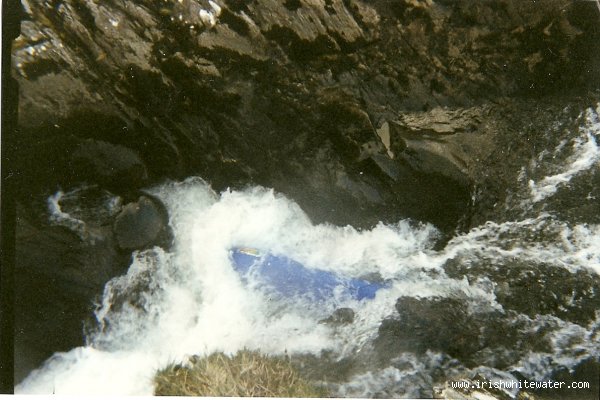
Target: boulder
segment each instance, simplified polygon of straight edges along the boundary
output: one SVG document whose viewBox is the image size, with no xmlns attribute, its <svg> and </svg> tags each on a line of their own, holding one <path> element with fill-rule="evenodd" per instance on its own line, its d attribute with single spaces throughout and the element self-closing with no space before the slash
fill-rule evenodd
<svg viewBox="0 0 600 400">
<path fill-rule="evenodd" d="M 494 149 L 493 140 L 497 132 L 490 129 L 482 129 L 482 122 L 486 121 L 489 111 L 489 105 L 464 109 L 451 109 L 435 108 L 429 111 L 404 113 L 399 119 L 390 122 L 389 137 L 389 148 L 392 154 L 392 158 L 403 160 L 416 170 L 426 173 L 436 173 L 447 177 L 464 186 L 469 186 L 474 180 L 477 169 L 481 167 L 481 160 L 487 158 Z"/>
<path fill-rule="evenodd" d="M 380 326 L 376 346 L 389 354 L 408 351 L 422 354 L 428 350 L 441 351 L 459 359 L 467 359 L 479 349 L 479 324 L 469 313 L 467 303 L 460 299 L 448 298 L 426 298 L 400 297 L 395 306 L 400 316 L 392 318 L 385 319 Z"/>
<path fill-rule="evenodd" d="M 39 210 L 19 205 L 17 211 L 15 273 L 15 379 L 17 383 L 55 352 L 68 350 L 84 344 L 84 331 L 95 327 L 94 303 L 103 292 L 106 282 L 126 272 L 131 262 L 131 250 L 146 248 L 154 245 L 169 246 L 171 239 L 170 232 L 167 227 L 168 219 L 167 211 L 161 202 L 150 194 L 143 193 L 136 202 L 120 207 L 119 198 L 97 186 L 77 188 L 52 201 L 50 215 Z M 106 208 L 109 201 L 114 203 L 110 210 Z"/>
<path fill-rule="evenodd" d="M 332 314 L 332 315 L 325 319 L 319 321 L 319 323 L 328 324 L 335 326 L 350 324 L 354 322 L 355 312 L 350 308 L 337 308 Z"/>
<path fill-rule="evenodd" d="M 164 245 L 168 240 L 168 216 L 164 207 L 158 200 L 147 195 L 143 195 L 139 197 L 138 201 L 125 205 L 115 219 L 113 229 L 118 247 L 124 250 L 142 249 L 150 247 L 154 245 Z"/>
</svg>

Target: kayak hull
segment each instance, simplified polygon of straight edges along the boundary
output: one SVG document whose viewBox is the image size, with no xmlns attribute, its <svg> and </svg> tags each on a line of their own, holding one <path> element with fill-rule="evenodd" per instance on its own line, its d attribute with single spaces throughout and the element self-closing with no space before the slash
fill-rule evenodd
<svg viewBox="0 0 600 400">
<path fill-rule="evenodd" d="M 233 248 L 230 253 L 234 269 L 238 272 L 244 281 L 250 280 L 285 297 L 306 297 L 314 301 L 321 301 L 334 298 L 339 299 L 347 298 L 357 300 L 373 299 L 378 291 L 387 285 L 381 283 L 368 281 L 363 279 L 347 278 L 329 271 L 308 268 L 296 261 L 284 256 L 279 256 L 268 253 L 264 253 L 252 248 Z"/>
</svg>

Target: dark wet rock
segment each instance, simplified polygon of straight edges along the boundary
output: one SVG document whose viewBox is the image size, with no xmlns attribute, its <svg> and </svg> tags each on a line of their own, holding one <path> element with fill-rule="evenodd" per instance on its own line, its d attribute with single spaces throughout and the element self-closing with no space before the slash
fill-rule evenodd
<svg viewBox="0 0 600 400">
<path fill-rule="evenodd" d="M 16 229 L 15 297 L 15 377 L 18 382 L 55 352 L 64 351 L 84 344 L 84 331 L 95 324 L 94 303 L 103 292 L 105 284 L 111 279 L 125 273 L 131 262 L 131 250 L 144 248 L 156 245 L 169 247 L 172 235 L 167 227 L 168 216 L 164 205 L 152 195 L 143 193 L 136 203 L 130 203 L 122 207 L 120 198 L 98 186 L 82 186 L 52 197 L 48 202 L 49 212 L 39 210 L 46 204 L 39 204 L 34 208 L 19 206 Z"/>
<path fill-rule="evenodd" d="M 428 351 L 441 352 L 459 360 L 466 366 L 484 365 L 495 368 L 505 368 L 515 363 L 521 357 L 531 351 L 546 352 L 551 351 L 551 340 L 548 335 L 555 331 L 558 326 L 556 320 L 532 319 L 523 316 L 513 311 L 503 312 L 496 310 L 478 310 L 465 299 L 458 297 L 444 298 L 440 297 L 426 298 L 400 297 L 396 304 L 397 314 L 383 320 L 379 328 L 378 336 L 374 343 L 379 360 L 389 360 L 405 352 L 423 354 Z"/>
<path fill-rule="evenodd" d="M 110 189 L 115 188 L 119 189 L 128 187 L 133 188 L 140 187 L 144 185 L 148 178 L 145 164 L 135 152 L 123 146 L 111 144 L 103 141 L 91 140 L 86 140 L 75 148 L 71 156 L 71 169 L 75 177 L 75 181 L 93 182 L 98 183 Z"/>
<path fill-rule="evenodd" d="M 392 157 L 403 160 L 416 170 L 428 173 L 438 173 L 466 186 L 475 181 L 475 171 L 481 167 L 481 160 L 490 155 L 494 148 L 493 144 L 494 132 L 483 128 L 482 124 L 488 115 L 490 106 L 482 106 L 465 109 L 456 109 L 452 110 L 437 108 L 426 112 L 406 113 L 400 116 L 399 120 L 390 122 L 389 137 Z"/>
<path fill-rule="evenodd" d="M 290 361 L 304 376 L 315 381 L 330 382 L 342 382 L 346 381 L 355 373 L 360 369 L 359 362 L 352 356 L 340 358 L 337 353 L 330 350 L 323 350 L 320 354 L 316 355 L 311 353 L 300 354 L 291 356 Z"/>
<path fill-rule="evenodd" d="M 18 196 L 26 202 L 31 195 L 42 196 L 58 187 L 68 188 L 84 183 L 91 186 L 100 185 L 120 195 L 134 192 L 147 182 L 148 172 L 145 162 L 150 161 L 160 165 L 160 154 L 150 158 L 143 157 L 131 144 L 140 138 L 135 126 L 130 126 L 123 120 L 108 113 L 102 113 L 102 109 L 73 112 L 69 117 L 49 126 L 37 126 L 26 129 L 27 135 L 20 137 L 19 145 L 15 150 L 18 168 L 14 171 L 17 178 L 29 183 L 16 187 Z M 155 145 L 152 139 L 148 139 L 147 145 Z M 167 149 L 163 147 L 166 157 L 170 156 Z M 93 137 L 103 138 L 98 140 Z"/>
<path fill-rule="evenodd" d="M 118 246 L 123 250 L 141 249 L 156 245 L 164 244 L 168 237 L 168 216 L 164 207 L 157 199 L 146 196 L 140 196 L 137 202 L 126 204 L 115 219 L 113 229 Z"/>
<path fill-rule="evenodd" d="M 320 323 L 329 324 L 335 326 L 344 325 L 353 323 L 355 315 L 354 311 L 350 308 L 339 308 L 334 311 L 331 316 L 318 322 Z"/>
<path fill-rule="evenodd" d="M 556 194 L 544 200 L 544 206 L 546 210 L 550 210 L 560 218 L 566 220 L 581 224 L 596 224 L 600 223 L 600 213 L 597 212 L 598 202 L 600 198 L 600 168 L 596 168 L 591 169 L 571 178 L 568 187 L 559 188 Z"/>
<path fill-rule="evenodd" d="M 530 392 L 541 398 L 560 399 L 588 399 L 590 400 L 597 399 L 600 392 L 600 360 L 592 357 L 584 360 L 571 369 L 562 367 L 552 375 L 550 379 L 557 382 L 566 382 L 561 389 L 547 389 L 531 390 Z M 567 386 L 575 382 L 585 384 L 590 384 L 586 387 L 574 388 L 567 388 Z"/>
<path fill-rule="evenodd" d="M 67 351 L 72 348 L 84 344 L 83 329 L 83 321 L 92 316 L 94 297 L 101 293 L 106 282 L 111 278 L 125 271 L 129 262 L 129 255 L 123 255 L 116 251 L 116 246 L 109 227 L 94 229 L 87 238 L 83 238 L 76 232 L 66 227 L 49 224 L 39 220 L 20 209 L 17 217 L 16 234 L 15 283 L 15 378 L 17 382 L 24 378 L 29 371 L 35 368 L 56 351 Z"/>
<path fill-rule="evenodd" d="M 475 265 L 468 265 L 458 260 L 450 260 L 444 267 L 448 276 L 457 279 L 467 278 L 470 282 L 474 282 L 479 278 L 487 277 L 495 282 L 494 291 L 497 300 L 505 310 L 513 310 L 527 315 L 533 318 L 540 314 L 553 315 L 565 320 L 585 326 L 595 320 L 597 311 L 600 307 L 600 284 L 595 273 L 584 270 L 572 272 L 561 266 L 545 263 L 527 262 L 520 260 L 507 261 L 500 263 L 482 260 Z"/>
<path fill-rule="evenodd" d="M 122 207 L 123 198 L 97 185 L 82 185 L 73 189 L 56 193 L 47 200 L 47 204 L 50 208 L 59 207 L 61 212 L 67 214 L 68 218 L 61 218 L 55 214 L 59 210 L 54 210 L 54 215 L 50 215 L 50 220 L 63 226 L 73 226 L 73 224 L 64 224 L 65 220 L 69 220 L 84 229 L 80 230 L 81 236 L 89 238 L 91 233 L 99 227 L 111 226 L 115 217 L 120 211 Z"/>
<path fill-rule="evenodd" d="M 64 171 L 53 166 L 79 143 L 88 138 L 126 147 L 140 155 L 151 180 L 200 174 L 218 189 L 257 183 L 273 187 L 298 201 L 314 220 L 367 226 L 379 221 L 409 217 L 433 222 L 449 232 L 459 225 L 470 205 L 470 193 L 474 186 L 481 187 L 482 174 L 472 173 L 483 163 L 478 154 L 494 153 L 497 143 L 490 140 L 496 127 L 480 120 L 488 104 L 502 109 L 500 98 L 542 96 L 564 95 L 564 88 L 579 93 L 598 85 L 598 34 L 593 2 L 550 1 L 545 7 L 513 0 L 497 3 L 447 2 L 334 0 L 330 2 L 219 1 L 219 11 L 203 0 L 106 3 L 65 1 L 55 6 L 40 0 L 28 1 L 21 37 L 15 42 L 13 66 L 20 85 L 20 120 L 24 156 L 34 147 L 36 159 L 47 163 L 23 163 L 23 180 L 59 181 Z M 111 118 L 120 129 L 69 129 L 73 116 L 96 113 Z M 377 132 L 385 120 L 396 144 L 385 146 Z M 37 146 L 40 137 L 49 142 L 75 141 L 69 146 Z M 490 179 L 490 190 L 503 191 L 505 182 Z M 364 157 L 365 145 L 380 149 Z M 505 118 L 501 109 L 491 120 Z M 488 210 L 494 203 L 480 202 Z"/>
<path fill-rule="evenodd" d="M 456 358 L 463 359 L 468 358 L 481 347 L 478 339 L 479 333 L 474 318 L 469 312 L 466 303 L 460 300 L 443 298 L 423 299 L 408 297 L 400 297 L 395 305 L 399 314 L 397 318 L 384 319 L 379 329 L 379 336 L 375 345 L 389 354 L 404 352 L 413 352 L 422 354 L 428 350 L 442 351 Z"/>
</svg>

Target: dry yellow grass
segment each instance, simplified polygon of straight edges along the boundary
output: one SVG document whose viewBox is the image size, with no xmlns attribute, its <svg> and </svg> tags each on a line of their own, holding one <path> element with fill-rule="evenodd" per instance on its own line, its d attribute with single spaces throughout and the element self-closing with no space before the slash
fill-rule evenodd
<svg viewBox="0 0 600 400">
<path fill-rule="evenodd" d="M 191 367 L 175 365 L 171 365 L 157 373 L 155 380 L 155 395 L 187 396 L 236 397 L 327 397 L 325 389 L 317 387 L 302 379 L 287 360 L 279 357 L 266 356 L 254 351 L 242 350 L 232 357 L 227 356 L 222 353 L 216 353 L 204 358 L 193 358 Z"/>
</svg>

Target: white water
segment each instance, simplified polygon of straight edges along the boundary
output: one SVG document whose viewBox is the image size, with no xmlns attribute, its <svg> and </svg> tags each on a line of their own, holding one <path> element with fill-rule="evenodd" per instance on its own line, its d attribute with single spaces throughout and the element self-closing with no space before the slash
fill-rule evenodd
<svg viewBox="0 0 600 400">
<path fill-rule="evenodd" d="M 108 191 L 101 190 L 96 186 L 81 186 L 66 192 L 59 190 L 54 194 L 47 198 L 47 205 L 49 217 L 49 221 L 53 224 L 68 228 L 77 234 L 81 240 L 93 242 L 99 236 L 93 227 L 87 225 L 85 221 L 90 214 L 94 216 L 96 220 L 104 219 L 114 216 L 120 211 L 122 198 L 111 195 Z M 83 208 L 79 203 L 82 197 L 93 198 L 96 204 L 90 207 L 90 204 Z M 67 203 L 66 207 L 63 205 Z"/>
<path fill-rule="evenodd" d="M 50 215 L 50 221 L 58 225 L 64 226 L 71 229 L 76 232 L 79 236 L 83 238 L 85 230 L 85 222 L 73 217 L 68 213 L 64 212 L 60 206 L 60 202 L 65 195 L 63 191 L 59 190 L 47 199 L 48 210 Z"/>
<path fill-rule="evenodd" d="M 137 253 L 128 273 L 109 282 L 97 311 L 100 332 L 89 338 L 88 346 L 57 354 L 16 387 L 16 393 L 150 395 L 153 391 L 152 379 L 156 371 L 172 362 L 185 362 L 188 356 L 222 351 L 232 353 L 243 348 L 256 349 L 269 354 L 319 353 L 325 349 L 333 350 L 339 357 L 355 353 L 376 336 L 382 319 L 394 312 L 394 304 L 399 296 L 423 297 L 461 295 L 480 308 L 501 310 L 489 281 L 453 280 L 445 275 L 442 265 L 451 258 L 460 257 L 467 264 L 482 257 L 501 260 L 513 257 L 558 265 L 572 270 L 591 269 L 600 274 L 600 227 L 595 225 L 570 225 L 554 220 L 546 214 L 520 221 L 486 224 L 454 239 L 440 252 L 430 250 L 438 231 L 430 225 L 412 226 L 404 220 L 392 225 L 379 224 L 371 230 L 358 231 L 354 228 L 312 224 L 296 204 L 270 190 L 259 188 L 215 194 L 200 178 L 192 178 L 180 183 L 169 183 L 153 191 L 168 207 L 175 240 L 171 253 L 158 248 Z M 229 249 L 238 246 L 249 246 L 288 256 L 309 267 L 330 270 L 353 278 L 373 272 L 393 281 L 391 288 L 380 290 L 373 301 L 338 303 L 335 299 L 318 307 L 298 300 L 274 301 L 259 288 L 243 285 L 231 265 Z M 339 395 L 369 396 L 378 390 L 416 379 L 412 374 L 390 367 L 377 371 L 366 371 L 339 388 Z M 539 196 L 550 196 L 579 172 L 593 167 L 595 162 L 579 162 L 580 158 L 595 159 L 591 151 L 586 150 L 570 159 L 560 170 L 532 186 L 531 201 L 536 202 Z M 355 323 L 333 329 L 317 322 L 341 306 L 352 307 L 356 313 Z M 533 376 L 542 375 L 549 355 L 532 354 L 515 367 Z M 566 323 L 555 335 L 557 344 L 563 337 L 586 336 L 587 330 Z M 48 201 L 59 221 L 70 221 L 71 216 L 60 210 L 60 194 Z M 575 365 L 577 358 L 557 345 L 557 356 L 564 365 Z M 428 354 L 425 360 L 409 359 L 417 371 L 423 362 L 436 363 L 437 354 Z M 597 151 L 595 139 L 587 132 L 589 140 L 581 146 Z M 420 380 L 427 384 L 429 378 L 420 375 Z M 598 351 L 589 346 L 587 353 Z"/>
<path fill-rule="evenodd" d="M 106 287 L 103 302 L 97 313 L 103 332 L 90 339 L 90 345 L 57 355 L 17 387 L 17 393 L 47 393 L 68 394 L 81 393 L 147 395 L 153 392 L 152 378 L 156 370 L 172 362 L 184 362 L 187 356 L 217 351 L 234 352 L 245 347 L 272 354 L 309 352 L 317 354 L 323 349 L 334 349 L 341 355 L 355 351 L 375 335 L 382 319 L 393 310 L 396 299 L 402 295 L 419 297 L 448 295 L 459 292 L 485 307 L 499 308 L 490 287 L 446 278 L 440 266 L 448 259 L 462 253 L 476 257 L 478 252 L 490 254 L 511 252 L 529 257 L 554 258 L 563 256 L 563 262 L 579 268 L 582 260 L 592 259 L 598 265 L 598 228 L 575 227 L 563 249 L 536 241 L 529 246 L 504 248 L 511 241 L 497 239 L 502 231 L 518 232 L 538 226 L 544 219 L 519 222 L 516 230 L 509 224 L 489 224 L 456 239 L 441 253 L 428 250 L 437 231 L 431 226 L 412 227 L 405 221 L 390 226 L 381 224 L 369 231 L 323 225 L 313 226 L 296 204 L 266 189 L 254 188 L 244 192 L 227 192 L 218 197 L 201 179 L 189 179 L 182 183 L 173 183 L 157 189 L 169 209 L 176 240 L 171 254 L 158 248 L 139 253 L 126 275 L 112 280 Z M 296 301 L 274 304 L 264 292 L 243 286 L 230 264 L 228 249 L 243 245 L 270 250 L 276 254 L 285 254 L 308 266 L 332 270 L 352 277 L 375 271 L 394 282 L 392 288 L 381 290 L 373 301 L 336 304 L 334 300 L 320 309 Z M 355 323 L 335 331 L 317 321 L 326 317 L 338 306 L 351 306 L 357 314 Z M 119 295 L 136 293 L 135 299 L 119 308 Z"/>
<path fill-rule="evenodd" d="M 533 180 L 529 180 L 529 187 L 531 191 L 531 196 L 533 203 L 538 202 L 555 194 L 558 189 L 568 184 L 573 177 L 584 171 L 588 170 L 595 165 L 600 167 L 600 147 L 596 141 L 600 135 L 600 104 L 595 110 L 589 108 L 585 113 L 585 122 L 580 131 L 581 135 L 573 139 L 571 144 L 572 152 L 565 163 L 559 167 L 560 171 L 552 175 L 545 177 L 537 183 Z M 561 142 L 555 150 L 554 157 L 562 152 L 566 142 Z M 546 152 L 542 152 L 541 158 L 546 155 Z"/>
<path fill-rule="evenodd" d="M 175 240 L 173 251 L 169 254 L 158 248 L 137 254 L 126 276 L 115 278 L 106 287 L 103 302 L 97 313 L 103 332 L 90 339 L 90 345 L 54 357 L 40 370 L 33 373 L 15 389 L 20 393 L 46 393 L 151 394 L 153 372 L 169 363 L 183 361 L 189 355 L 210 353 L 216 351 L 234 352 L 242 348 L 259 349 L 266 353 L 319 352 L 324 349 L 353 349 L 374 335 L 381 320 L 392 309 L 396 298 L 401 294 L 426 296 L 463 288 L 473 295 L 489 296 L 461 282 L 428 277 L 425 272 L 438 269 L 443 259 L 427 250 L 437 232 L 432 226 L 410 227 L 406 221 L 390 226 L 381 224 L 369 231 L 360 232 L 350 227 L 340 228 L 327 225 L 313 226 L 296 204 L 266 189 L 254 188 L 244 192 L 227 192 L 218 197 L 201 179 L 189 179 L 182 183 L 173 183 L 157 189 L 156 194 L 162 198 L 169 209 Z M 386 279 L 403 278 L 391 288 L 382 290 L 374 301 L 337 304 L 334 300 L 320 308 L 296 301 L 273 304 L 267 294 L 243 285 L 231 266 L 228 249 L 242 245 L 266 249 L 276 254 L 285 254 L 306 265 L 354 276 L 376 271 Z M 357 311 L 356 321 L 351 328 L 342 328 L 335 336 L 330 328 L 317 322 L 342 305 L 352 307 Z M 119 310 L 115 310 L 119 294 L 139 293 L 133 304 L 126 304 Z"/>
</svg>

